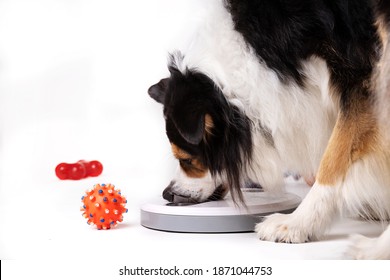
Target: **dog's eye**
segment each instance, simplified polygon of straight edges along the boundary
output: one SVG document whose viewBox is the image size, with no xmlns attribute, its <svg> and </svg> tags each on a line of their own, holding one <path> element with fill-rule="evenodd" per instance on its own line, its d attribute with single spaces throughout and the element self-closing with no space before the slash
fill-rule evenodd
<svg viewBox="0 0 390 280">
<path fill-rule="evenodd" d="M 188 165 L 192 165 L 192 159 L 188 158 L 189 159 L 180 159 L 179 161 L 180 163 L 188 166 Z"/>
</svg>

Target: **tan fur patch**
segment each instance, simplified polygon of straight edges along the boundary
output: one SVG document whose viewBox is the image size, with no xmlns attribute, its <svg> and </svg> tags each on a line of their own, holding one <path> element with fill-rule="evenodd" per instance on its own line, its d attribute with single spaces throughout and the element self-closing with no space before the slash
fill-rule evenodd
<svg viewBox="0 0 390 280">
<path fill-rule="evenodd" d="M 187 166 L 183 164 L 181 166 L 188 176 L 192 178 L 202 178 L 206 176 L 207 171 L 205 167 L 201 164 L 199 160 L 195 159 L 193 159 L 191 165 L 189 166 Z"/>
<path fill-rule="evenodd" d="M 377 151 L 379 147 L 379 142 L 378 138 L 379 132 L 376 119 L 371 110 L 371 102 L 358 100 L 351 107 L 351 109 L 347 112 L 339 114 L 336 124 L 324 155 L 322 159 L 317 177 L 317 181 L 321 184 L 326 185 L 334 185 L 338 179 L 343 179 L 352 163 L 369 153 Z"/>
<path fill-rule="evenodd" d="M 191 155 L 186 152 L 178 147 L 178 146 L 172 143 L 171 144 L 171 148 L 172 152 L 175 157 L 176 158 L 180 160 L 181 159 L 190 159 L 191 157 Z"/>
<path fill-rule="evenodd" d="M 214 122 L 212 118 L 209 114 L 206 114 L 205 117 L 205 130 L 203 138 L 203 140 L 207 143 L 210 137 L 213 135 L 212 130 L 214 127 Z"/>
<path fill-rule="evenodd" d="M 212 117 L 208 114 L 206 114 L 205 117 L 205 132 L 208 134 L 212 134 L 212 130 L 214 127 L 214 123 Z"/>
<path fill-rule="evenodd" d="M 207 172 L 207 168 L 200 162 L 200 160 L 195 157 L 192 156 L 183 150 L 181 149 L 176 145 L 172 143 L 171 144 L 171 148 L 174 156 L 179 160 L 181 167 L 188 177 L 195 178 L 201 178 L 205 176 Z"/>
</svg>

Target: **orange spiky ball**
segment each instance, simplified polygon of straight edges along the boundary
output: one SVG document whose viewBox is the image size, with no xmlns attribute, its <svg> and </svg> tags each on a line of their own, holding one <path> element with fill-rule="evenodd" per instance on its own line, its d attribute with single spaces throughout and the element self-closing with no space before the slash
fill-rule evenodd
<svg viewBox="0 0 390 280">
<path fill-rule="evenodd" d="M 123 213 L 127 213 L 128 210 L 125 207 L 127 201 L 125 197 L 121 195 L 120 190 L 115 190 L 115 186 L 111 184 L 97 184 L 91 189 L 86 191 L 86 195 L 81 198 L 83 205 L 81 209 L 83 217 L 87 219 L 87 224 L 95 224 L 98 229 L 110 229 L 118 224 L 117 223 L 123 221 Z"/>
</svg>

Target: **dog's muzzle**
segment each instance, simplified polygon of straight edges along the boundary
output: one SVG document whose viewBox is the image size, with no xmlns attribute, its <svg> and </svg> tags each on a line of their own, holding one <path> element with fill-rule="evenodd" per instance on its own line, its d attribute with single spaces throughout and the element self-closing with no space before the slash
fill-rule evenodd
<svg viewBox="0 0 390 280">
<path fill-rule="evenodd" d="M 169 185 L 165 188 L 162 194 L 163 198 L 169 202 L 174 203 L 199 203 L 199 201 L 197 201 L 190 196 L 188 196 L 178 193 L 178 192 L 174 190 L 177 189 L 177 185 L 175 188 L 175 181 L 171 181 Z M 206 200 L 207 201 L 214 201 L 223 199 L 227 192 L 226 188 L 221 184 L 215 190 Z"/>
</svg>

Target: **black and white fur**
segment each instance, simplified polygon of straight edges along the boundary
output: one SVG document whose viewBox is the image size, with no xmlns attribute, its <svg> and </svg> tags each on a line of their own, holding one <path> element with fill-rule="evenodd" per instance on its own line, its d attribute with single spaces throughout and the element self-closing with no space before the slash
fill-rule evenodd
<svg viewBox="0 0 390 280">
<path fill-rule="evenodd" d="M 282 189 L 284 171 L 293 170 L 306 177 L 316 176 L 316 182 L 307 196 L 295 212 L 289 215 L 275 214 L 256 226 L 256 231 L 260 239 L 281 242 L 299 243 L 317 239 L 323 236 L 336 214 L 347 212 L 353 215 L 385 220 L 390 218 L 390 128 L 388 124 L 390 96 L 389 85 L 389 52 L 390 8 L 387 0 L 339 0 L 335 1 L 317 0 L 214 0 L 211 5 L 210 14 L 196 33 L 188 47 L 171 53 L 168 67 L 171 75 L 149 89 L 149 95 L 164 105 L 167 135 L 172 145 L 173 154 L 181 162 L 176 175 L 169 187 L 169 191 L 196 201 L 204 201 L 212 197 L 216 190 L 229 189 L 237 200 L 241 198 L 240 187 L 248 180 L 257 182 L 267 190 Z M 350 252 L 353 258 L 390 259 L 390 227 L 377 239 L 355 236 Z"/>
</svg>

